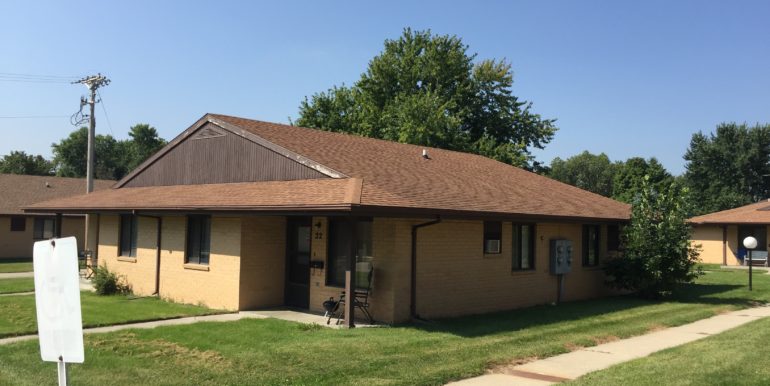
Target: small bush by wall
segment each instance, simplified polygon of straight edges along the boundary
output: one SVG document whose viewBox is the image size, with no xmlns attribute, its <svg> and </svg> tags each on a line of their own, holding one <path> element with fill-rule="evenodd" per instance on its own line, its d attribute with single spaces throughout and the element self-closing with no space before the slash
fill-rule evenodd
<svg viewBox="0 0 770 386">
<path fill-rule="evenodd" d="M 95 270 L 93 282 L 97 295 L 129 294 L 131 291 L 129 286 L 115 273 L 110 271 L 105 266 L 98 266 Z"/>
</svg>

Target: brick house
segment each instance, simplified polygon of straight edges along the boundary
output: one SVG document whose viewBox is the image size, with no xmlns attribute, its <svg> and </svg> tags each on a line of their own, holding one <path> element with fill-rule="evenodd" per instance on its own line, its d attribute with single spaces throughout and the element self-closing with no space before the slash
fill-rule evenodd
<svg viewBox="0 0 770 386">
<path fill-rule="evenodd" d="M 220 115 L 207 114 L 110 189 L 90 194 L 45 202 L 27 208 L 30 212 L 92 213 L 89 229 L 95 230 L 89 244 L 98 250 L 99 263 L 126 277 L 136 293 L 233 310 L 288 306 L 320 311 L 324 300 L 338 296 L 345 283 L 345 270 L 354 271 L 357 262 L 369 262 L 374 268 L 369 309 L 379 322 L 401 322 L 413 317 L 438 318 L 516 308 L 556 301 L 559 281 L 549 270 L 550 241 L 557 239 L 571 241 L 575 263 L 563 281 L 563 300 L 585 299 L 606 294 L 600 262 L 615 252 L 619 224 L 629 221 L 630 206 L 481 156 Z"/>
<path fill-rule="evenodd" d="M 0 259 L 28 259 L 32 257 L 33 242 L 53 237 L 56 224 L 54 213 L 24 213 L 23 208 L 37 202 L 81 194 L 87 189 L 85 179 L 47 176 L 18 175 L 13 174 L 0 174 Z M 75 236 L 78 241 L 79 251 L 84 248 L 83 240 L 85 231 L 85 216 L 78 214 L 63 216 L 61 224 L 61 235 L 66 236 Z M 111 186 L 115 181 L 96 180 L 95 189 L 105 189 Z"/>
<path fill-rule="evenodd" d="M 768 250 L 768 236 L 770 220 L 770 200 L 766 200 L 736 208 L 694 217 L 688 221 L 693 225 L 692 243 L 701 247 L 700 257 L 703 263 L 730 265 L 741 265 L 745 263 L 746 251 L 743 247 L 742 242 L 747 236 L 754 236 L 758 242 L 757 248 L 751 253 L 760 262 L 766 265 Z"/>
</svg>

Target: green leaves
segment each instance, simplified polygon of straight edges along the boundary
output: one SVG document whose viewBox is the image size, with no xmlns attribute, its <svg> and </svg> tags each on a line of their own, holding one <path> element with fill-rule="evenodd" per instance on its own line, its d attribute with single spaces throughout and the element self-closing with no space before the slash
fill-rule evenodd
<svg viewBox="0 0 770 386">
<path fill-rule="evenodd" d="M 95 163 L 94 174 L 96 179 L 111 179 L 118 180 L 166 144 L 165 140 L 159 137 L 157 131 L 152 127 L 146 124 L 138 124 L 130 128 L 128 140 L 117 140 L 110 135 L 95 135 Z M 84 127 L 74 131 L 66 138 L 52 145 L 54 157 L 53 162 L 57 175 L 67 177 L 86 177 L 88 128 Z"/>
<path fill-rule="evenodd" d="M 751 127 L 745 124 L 723 123 L 718 125 L 715 133 L 708 136 L 700 132 L 693 135 L 688 149 L 684 157 L 687 162 L 685 178 L 687 185 L 692 189 L 697 215 L 736 207 L 761 200 L 770 196 L 770 125 L 755 125 Z"/>
<path fill-rule="evenodd" d="M 631 222 L 624 230 L 624 253 L 623 257 L 610 260 L 605 267 L 608 279 L 607 284 L 614 288 L 634 291 L 645 297 L 657 298 L 671 294 L 678 284 L 691 282 L 700 274 L 700 270 L 695 269 L 699 256 L 699 249 L 690 243 L 690 225 L 686 222 L 690 215 L 688 200 L 688 189 L 680 187 L 677 183 L 672 183 L 667 186 L 654 188 L 648 175 L 641 180 L 639 193 L 634 200 L 632 209 Z"/>
<path fill-rule="evenodd" d="M 468 48 L 459 37 L 446 35 L 432 35 L 430 31 L 413 31 L 407 28 L 399 39 L 385 41 L 383 52 L 372 59 L 366 71 L 352 87 L 335 87 L 307 98 L 300 105 L 300 115 L 295 124 L 305 126 L 415 144 L 475 153 L 518 166 L 529 166 L 533 158 L 528 150 L 533 147 L 542 148 L 551 140 L 557 129 L 554 124 L 555 120 L 544 119 L 531 111 L 531 103 L 520 101 L 512 93 L 513 75 L 510 64 L 503 60 L 483 60 L 474 64 L 475 55 L 467 52 Z"/>
<path fill-rule="evenodd" d="M 23 151 L 12 151 L 7 155 L 3 156 L 0 160 L 0 173 L 32 175 L 39 175 L 43 176 L 48 175 L 52 175 L 54 167 L 52 163 L 44 158 L 40 155 L 34 155 L 28 154 Z"/>
</svg>

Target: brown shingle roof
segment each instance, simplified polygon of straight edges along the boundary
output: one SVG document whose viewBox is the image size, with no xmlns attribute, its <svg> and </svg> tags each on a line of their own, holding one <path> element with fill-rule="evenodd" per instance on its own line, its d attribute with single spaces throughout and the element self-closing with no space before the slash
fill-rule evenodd
<svg viewBox="0 0 770 386">
<path fill-rule="evenodd" d="M 86 179 L 45 176 L 39 176 L 8 174 L 0 174 L 0 215 L 8 215 L 23 214 L 22 208 L 38 202 L 83 194 L 86 189 Z M 101 190 L 106 189 L 113 185 L 116 181 L 102 180 L 94 180 L 94 190 Z"/>
<path fill-rule="evenodd" d="M 426 147 L 317 130 L 220 115 L 209 116 L 234 125 L 349 176 L 361 178 L 363 182 L 361 205 L 391 207 L 420 208 L 513 214 L 604 219 L 628 219 L 630 215 L 629 205 L 478 155 L 427 147 L 430 160 L 420 156 Z"/>
<path fill-rule="evenodd" d="M 445 212 L 491 214 L 522 216 L 607 220 L 628 220 L 630 213 L 629 205 L 481 156 L 356 136 L 226 116 L 209 114 L 198 122 L 208 120 L 238 131 L 246 131 L 317 163 L 355 179 L 360 191 L 348 192 L 348 197 L 360 197 L 360 206 L 353 203 L 356 208 L 375 210 L 384 209 L 392 213 L 407 211 L 418 211 L 425 214 Z M 199 199 L 214 207 L 221 207 L 222 184 L 207 189 L 191 187 L 153 187 L 136 194 L 134 188 L 121 188 L 109 193 L 89 195 L 89 199 L 81 198 L 37 205 L 37 211 L 42 208 L 61 209 L 95 209 L 98 201 L 108 206 L 108 200 L 126 203 L 131 201 L 135 209 L 156 201 L 156 195 L 164 197 L 165 205 L 174 205 L 174 196 L 167 193 L 174 189 L 201 189 Z M 282 197 L 283 201 L 264 203 L 271 205 L 296 205 L 300 210 L 306 201 L 302 196 L 279 190 L 295 187 L 287 183 L 255 182 L 246 184 L 223 184 L 242 186 L 244 190 L 232 197 L 234 206 L 239 198 L 248 207 L 247 189 L 257 189 Z M 316 194 L 322 183 L 314 180 L 304 182 L 303 188 L 310 189 Z M 349 199 L 337 200 L 336 196 L 322 203 L 348 203 Z M 422 157 L 422 149 L 428 149 L 429 160 Z M 349 180 L 342 178 L 321 181 Z M 329 186 L 340 187 L 331 182 Z"/>
<path fill-rule="evenodd" d="M 692 224 L 770 224 L 770 201 L 761 201 L 756 203 L 736 208 L 708 214 L 694 217 L 689 220 Z"/>
<path fill-rule="evenodd" d="M 309 180 L 254 182 L 214 184 L 162 186 L 140 187 L 113 189 L 46 202 L 30 206 L 31 209 L 66 207 L 77 208 L 87 208 L 94 211 L 161 210 L 223 210 L 227 211 L 246 210 L 282 210 L 298 208 L 310 210 L 350 208 L 352 202 L 347 200 L 352 196 L 350 190 L 356 190 L 356 179 L 314 179 Z"/>
</svg>

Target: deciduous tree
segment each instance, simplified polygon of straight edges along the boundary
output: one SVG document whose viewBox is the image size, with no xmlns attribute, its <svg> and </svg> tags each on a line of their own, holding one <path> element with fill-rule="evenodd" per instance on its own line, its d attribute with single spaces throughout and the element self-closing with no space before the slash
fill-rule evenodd
<svg viewBox="0 0 770 386">
<path fill-rule="evenodd" d="M 687 162 L 686 167 L 685 180 L 692 192 L 696 213 L 707 213 L 736 207 L 768 198 L 770 191 L 770 125 L 755 125 L 750 127 L 746 124 L 724 123 L 717 126 L 716 132 L 708 135 L 700 132 L 693 135 L 688 149 L 684 157 Z"/>
<path fill-rule="evenodd" d="M 672 183 L 659 189 L 652 185 L 648 176 L 642 180 L 639 192 L 632 204 L 631 223 L 624 228 L 623 242 L 624 246 L 623 257 L 609 260 L 606 264 L 607 284 L 614 288 L 633 291 L 645 297 L 657 298 L 668 295 L 680 284 L 690 282 L 700 274 L 700 270 L 696 268 L 700 251 L 690 243 L 691 229 L 687 221 L 691 214 L 687 197 L 687 189 Z"/>
<path fill-rule="evenodd" d="M 512 94 L 513 74 L 510 64 L 503 60 L 476 60 L 475 54 L 469 54 L 467 46 L 456 36 L 434 35 L 429 31 L 413 31 L 407 28 L 398 40 L 386 40 L 383 52 L 372 59 L 367 69 L 356 83 L 349 87 L 342 85 L 314 95 L 301 102 L 298 118 L 294 124 L 402 142 L 476 153 L 517 166 L 532 166 L 531 148 L 542 148 L 552 139 L 556 129 L 553 119 L 545 119 L 532 111 L 530 102 L 523 101 Z"/>
<path fill-rule="evenodd" d="M 28 154 L 23 151 L 13 151 L 4 156 L 0 160 L 0 173 L 35 175 L 39 175 L 43 176 L 48 175 L 52 175 L 54 168 L 52 163 L 44 158 L 40 155 L 36 155 Z"/>
</svg>

